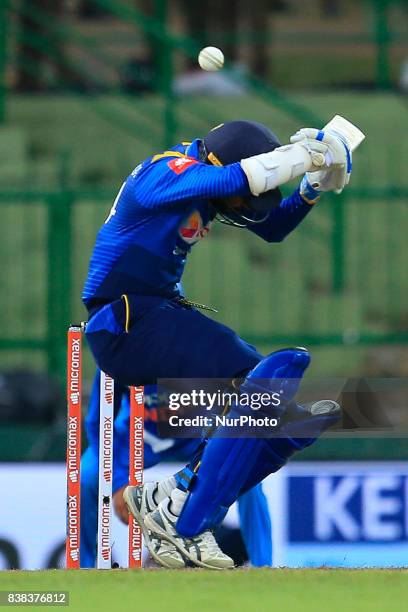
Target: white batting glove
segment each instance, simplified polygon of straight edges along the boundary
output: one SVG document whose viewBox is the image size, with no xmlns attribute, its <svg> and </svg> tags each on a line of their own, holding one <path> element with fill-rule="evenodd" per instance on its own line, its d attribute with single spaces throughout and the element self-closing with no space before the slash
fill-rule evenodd
<svg viewBox="0 0 408 612">
<path fill-rule="evenodd" d="M 317 168 L 306 173 L 306 181 L 312 186 L 314 190 L 319 192 L 326 191 L 333 191 L 339 194 L 349 182 L 352 168 L 352 155 L 348 144 L 340 138 L 338 134 L 335 135 L 326 130 L 318 130 L 314 128 L 303 128 L 294 134 L 290 139 L 292 143 L 299 143 L 313 151 L 321 152 L 320 144 L 324 142 L 327 146 L 327 150 L 325 154 L 325 169 Z"/>
</svg>

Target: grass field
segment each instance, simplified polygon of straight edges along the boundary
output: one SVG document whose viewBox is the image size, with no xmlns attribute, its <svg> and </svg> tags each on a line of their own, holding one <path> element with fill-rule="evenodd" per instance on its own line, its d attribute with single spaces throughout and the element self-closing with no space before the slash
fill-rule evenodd
<svg viewBox="0 0 408 612">
<path fill-rule="evenodd" d="M 401 612 L 408 597 L 408 572 L 404 570 L 329 570 L 325 569 L 309 570 L 268 569 L 244 570 L 222 573 L 200 570 L 192 570 L 181 572 L 149 570 L 131 572 L 124 570 L 105 572 L 89 570 L 82 571 L 0 572 L 0 590 L 69 590 L 71 610 L 133 610 L 177 612 L 181 610 L 192 610 L 202 612 L 209 610 L 224 611 L 280 611 L 325 612 L 396 611 Z"/>
</svg>

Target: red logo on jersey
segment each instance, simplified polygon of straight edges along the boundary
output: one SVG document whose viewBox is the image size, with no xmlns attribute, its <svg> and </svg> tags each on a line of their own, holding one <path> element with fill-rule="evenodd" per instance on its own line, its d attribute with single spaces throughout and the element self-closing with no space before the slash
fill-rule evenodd
<svg viewBox="0 0 408 612">
<path fill-rule="evenodd" d="M 205 226 L 203 226 L 203 222 L 201 216 L 198 211 L 194 211 L 190 216 L 183 224 L 179 229 L 179 233 L 182 239 L 189 244 L 193 244 L 202 238 L 206 236 L 210 229 L 211 221 Z"/>
<path fill-rule="evenodd" d="M 189 157 L 183 157 L 177 158 L 172 160 L 167 163 L 168 167 L 174 172 L 179 175 L 192 165 L 198 163 L 197 160 Z"/>
</svg>

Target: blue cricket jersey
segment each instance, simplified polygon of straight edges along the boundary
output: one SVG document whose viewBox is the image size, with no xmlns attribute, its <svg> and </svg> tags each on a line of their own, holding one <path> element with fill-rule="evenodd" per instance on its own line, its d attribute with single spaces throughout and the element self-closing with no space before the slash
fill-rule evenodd
<svg viewBox="0 0 408 612">
<path fill-rule="evenodd" d="M 216 212 L 210 200 L 235 195 L 250 196 L 249 184 L 239 162 L 223 167 L 209 165 L 199 161 L 200 139 L 188 145 L 178 144 L 170 151 L 152 156 L 137 166 L 122 186 L 105 223 L 98 233 L 82 297 L 88 309 L 119 299 L 124 294 L 159 296 L 170 298 L 178 295 L 178 284 L 181 279 L 188 254 L 194 244 L 208 233 Z M 282 200 L 279 207 L 272 209 L 264 222 L 247 228 L 269 242 L 282 240 L 300 221 L 312 207 L 302 200 L 297 189 L 290 197 Z"/>
</svg>

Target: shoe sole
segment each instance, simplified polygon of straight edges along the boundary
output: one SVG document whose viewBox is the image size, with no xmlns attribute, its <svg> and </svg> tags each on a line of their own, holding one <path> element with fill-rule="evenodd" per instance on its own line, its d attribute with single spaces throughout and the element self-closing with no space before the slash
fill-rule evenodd
<svg viewBox="0 0 408 612">
<path fill-rule="evenodd" d="M 144 519 L 142 515 L 134 503 L 132 496 L 130 492 L 130 486 L 125 488 L 123 494 L 123 498 L 129 511 L 132 515 L 138 524 L 142 531 L 144 541 L 150 553 L 156 562 L 167 569 L 182 569 L 186 567 L 186 565 L 175 567 L 171 565 L 165 563 L 164 560 L 159 557 L 154 549 L 150 539 L 149 533 L 145 525 Z"/>
<path fill-rule="evenodd" d="M 148 515 L 146 515 L 145 522 L 145 526 L 148 530 L 166 540 L 175 546 L 176 548 L 181 554 L 195 565 L 202 568 L 220 571 L 234 569 L 234 566 L 228 567 L 218 567 L 211 565 L 199 560 L 194 557 L 179 544 L 176 538 L 174 538 L 170 535 L 164 530 Z"/>
<path fill-rule="evenodd" d="M 337 414 L 340 414 L 341 410 L 340 404 L 339 404 L 333 400 L 320 400 L 313 403 L 310 407 L 310 412 L 313 416 L 328 415 L 333 416 Z"/>
</svg>

